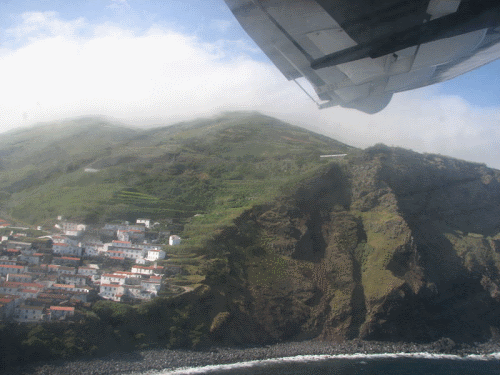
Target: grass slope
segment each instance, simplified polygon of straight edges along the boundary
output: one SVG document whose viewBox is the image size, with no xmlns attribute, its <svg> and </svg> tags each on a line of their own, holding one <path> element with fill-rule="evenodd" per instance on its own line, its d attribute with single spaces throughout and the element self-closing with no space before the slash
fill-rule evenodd
<svg viewBox="0 0 500 375">
<path fill-rule="evenodd" d="M 0 143 L 0 155 L 3 168 L 0 172 L 0 203 L 4 212 L 17 219 L 33 224 L 39 224 L 60 215 L 90 223 L 116 219 L 134 219 L 143 215 L 159 221 L 164 218 L 175 218 L 186 224 L 184 235 L 189 246 L 197 246 L 251 206 L 271 200 L 305 178 L 310 176 L 329 162 L 318 158 L 321 154 L 344 153 L 355 149 L 329 138 L 254 112 L 225 113 L 217 117 L 140 131 L 88 118 L 40 126 L 6 135 Z M 84 172 L 85 166 L 100 170 L 94 173 Z"/>
</svg>

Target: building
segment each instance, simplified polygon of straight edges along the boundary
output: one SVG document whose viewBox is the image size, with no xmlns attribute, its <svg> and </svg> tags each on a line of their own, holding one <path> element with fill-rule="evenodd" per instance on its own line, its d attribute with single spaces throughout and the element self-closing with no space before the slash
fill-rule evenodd
<svg viewBox="0 0 500 375">
<path fill-rule="evenodd" d="M 23 274 L 27 272 L 29 267 L 25 266 L 17 265 L 12 265 L 0 264 L 0 274 L 1 276 L 5 276 L 8 274 Z"/>
<path fill-rule="evenodd" d="M 64 274 L 67 275 L 72 275 L 76 274 L 76 269 L 77 268 L 73 267 L 60 266 L 57 270 L 57 274 L 60 275 Z"/>
<path fill-rule="evenodd" d="M 117 284 L 121 285 L 125 284 L 127 277 L 126 275 L 118 274 L 105 274 L 101 275 L 101 285 L 104 284 Z"/>
<path fill-rule="evenodd" d="M 145 231 L 145 226 L 143 225 L 138 225 L 118 224 L 105 224 L 103 230 L 107 232 L 111 232 L 114 233 L 119 230 L 136 230 Z"/>
<path fill-rule="evenodd" d="M 73 284 L 76 286 L 80 286 L 87 285 L 89 276 L 69 274 L 67 275 L 60 275 L 59 278 L 61 281 L 67 284 Z"/>
<path fill-rule="evenodd" d="M 42 265 L 42 269 L 45 266 L 46 266 L 47 272 L 52 273 L 57 273 L 59 269 L 62 266 L 58 265 L 50 264 L 51 265 Z"/>
<path fill-rule="evenodd" d="M 149 229 L 151 226 L 151 219 L 142 218 L 138 218 L 136 221 L 137 224 L 144 224 L 145 227 Z"/>
<path fill-rule="evenodd" d="M 22 303 L 22 299 L 20 296 L 7 294 L 0 294 L 0 320 L 4 320 L 13 317 L 15 312 L 15 308 L 20 306 Z"/>
<path fill-rule="evenodd" d="M 8 282 L 12 282 L 31 283 L 33 280 L 33 275 L 31 274 L 7 274 L 6 281 Z"/>
<path fill-rule="evenodd" d="M 122 285 L 114 284 L 101 284 L 100 289 L 99 296 L 106 299 L 110 299 L 114 301 L 120 301 L 120 300 L 124 293 L 124 288 Z"/>
<path fill-rule="evenodd" d="M 83 244 L 84 252 L 85 256 L 89 257 L 93 257 L 101 255 L 105 250 L 104 245 L 102 242 L 98 242 L 94 241 L 95 242 L 86 242 Z"/>
<path fill-rule="evenodd" d="M 62 222 L 60 225 L 65 235 L 72 236 L 78 236 L 82 235 L 85 231 L 86 229 L 86 225 L 77 223 L 66 222 Z"/>
<path fill-rule="evenodd" d="M 64 243 L 58 243 L 54 242 L 53 245 L 53 253 L 56 254 L 63 256 L 81 257 L 83 252 L 83 250 L 81 247 L 73 245 L 74 244 Z"/>
<path fill-rule="evenodd" d="M 60 257 L 54 257 L 52 262 L 54 263 L 52 264 L 65 265 L 76 266 L 80 263 L 81 259 L 82 258 L 77 257 L 73 257 L 64 256 Z"/>
<path fill-rule="evenodd" d="M 144 275 L 157 275 L 162 273 L 163 271 L 163 267 L 157 266 L 149 266 L 151 267 L 144 266 L 134 265 L 131 270 L 134 273 L 136 273 Z"/>
<path fill-rule="evenodd" d="M 181 242 L 181 238 L 177 235 L 171 235 L 169 238 L 169 245 L 171 246 L 175 245 L 179 245 Z"/>
<path fill-rule="evenodd" d="M 44 254 L 40 253 L 33 253 L 31 254 L 22 254 L 20 258 L 21 261 L 23 261 L 27 262 L 32 265 L 37 265 L 41 264 L 41 260 L 43 259 Z"/>
<path fill-rule="evenodd" d="M 148 250 L 146 259 L 149 261 L 155 261 L 159 260 L 164 259 L 166 255 L 164 251 L 160 250 Z"/>
<path fill-rule="evenodd" d="M 90 267 L 79 267 L 77 273 L 81 275 L 88 276 L 93 276 L 98 275 L 98 269 L 97 269 Z"/>
<path fill-rule="evenodd" d="M 142 280 L 141 283 L 141 287 L 145 290 L 149 292 L 153 292 L 153 293 L 157 294 L 161 287 L 161 280 L 150 279 L 148 280 Z"/>
<path fill-rule="evenodd" d="M 14 313 L 14 320 L 20 322 L 37 322 L 41 321 L 45 319 L 45 308 L 42 306 L 34 306 L 20 305 L 19 307 L 15 308 Z"/>
<path fill-rule="evenodd" d="M 133 244 L 129 241 L 113 240 L 111 244 L 111 247 L 108 243 L 108 249 L 110 247 L 117 248 L 115 247 L 126 248 L 133 247 Z"/>
<path fill-rule="evenodd" d="M 115 250 L 108 250 L 106 253 L 109 258 L 112 259 L 124 260 L 125 258 L 125 256 L 123 251 Z"/>
<path fill-rule="evenodd" d="M 78 244 L 78 242 L 77 241 L 64 236 L 56 235 L 55 235 L 48 237 L 52 239 L 53 243 L 64 243 L 70 245 L 77 246 Z"/>
<path fill-rule="evenodd" d="M 69 317 L 74 316 L 75 311 L 75 307 L 55 306 L 50 306 L 49 310 L 50 314 L 50 320 L 63 320 Z"/>
</svg>

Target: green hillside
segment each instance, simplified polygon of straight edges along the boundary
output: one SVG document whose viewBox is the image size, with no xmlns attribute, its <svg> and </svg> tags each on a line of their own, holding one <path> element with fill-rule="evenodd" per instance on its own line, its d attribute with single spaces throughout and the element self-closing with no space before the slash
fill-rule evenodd
<svg viewBox="0 0 500 375">
<path fill-rule="evenodd" d="M 0 144 L 0 161 L 3 168 L 0 172 L 1 207 L 4 213 L 15 219 L 31 224 L 42 224 L 59 215 L 91 223 L 120 219 L 134 220 L 138 217 L 146 216 L 156 220 L 173 218 L 186 223 L 184 237 L 189 239 L 188 244 L 195 245 L 253 205 L 268 201 L 292 187 L 299 181 L 312 175 L 329 162 L 319 158 L 320 154 L 344 153 L 355 149 L 329 138 L 257 113 L 226 113 L 218 117 L 145 130 L 135 130 L 101 120 L 88 118 L 43 125 L 4 135 Z M 92 168 L 98 172 L 86 172 L 85 168 Z"/>
</svg>

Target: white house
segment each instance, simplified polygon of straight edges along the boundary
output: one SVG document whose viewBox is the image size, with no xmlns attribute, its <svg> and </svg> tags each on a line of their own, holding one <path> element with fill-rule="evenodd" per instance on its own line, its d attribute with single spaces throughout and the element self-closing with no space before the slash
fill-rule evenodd
<svg viewBox="0 0 500 375">
<path fill-rule="evenodd" d="M 45 308 L 41 306 L 32 306 L 22 305 L 14 309 L 14 320 L 20 322 L 33 322 L 42 321 L 45 317 Z"/>
<path fill-rule="evenodd" d="M 85 231 L 86 229 L 86 225 L 77 223 L 63 222 L 62 224 L 61 222 L 61 227 L 65 234 L 71 236 L 78 236 L 82 235 Z"/>
<path fill-rule="evenodd" d="M 50 306 L 49 310 L 50 314 L 50 319 L 53 320 L 62 320 L 66 319 L 66 318 L 74 315 L 75 309 L 74 307 L 56 306 Z"/>
<path fill-rule="evenodd" d="M 43 260 L 44 254 L 40 253 L 35 253 L 31 254 L 26 254 L 21 255 L 20 260 L 28 262 L 28 263 L 33 265 L 37 265 L 41 264 L 41 262 L 42 258 Z"/>
<path fill-rule="evenodd" d="M 150 280 L 142 280 L 141 282 L 141 286 L 143 289 L 144 290 L 157 294 L 159 291 L 161 287 L 161 281 L 156 280 L 152 279 L 148 279 Z"/>
<path fill-rule="evenodd" d="M 130 241 L 130 239 L 129 232 L 126 230 L 118 230 L 117 233 L 117 237 L 119 241 L 126 241 L 124 242 Z"/>
<path fill-rule="evenodd" d="M 122 285 L 114 284 L 101 284 L 100 286 L 100 290 L 99 294 L 102 298 L 114 300 L 112 301 L 120 301 L 121 296 L 124 294 L 124 288 Z"/>
<path fill-rule="evenodd" d="M 151 224 L 151 220 L 150 219 L 142 218 L 138 218 L 136 221 L 137 224 L 144 224 L 145 226 L 145 227 L 149 229 Z"/>
<path fill-rule="evenodd" d="M 115 275 L 119 275 L 126 276 L 129 280 L 125 280 L 128 282 L 131 279 L 140 279 L 141 277 L 141 275 L 136 273 L 125 271 L 116 271 L 112 274 Z"/>
<path fill-rule="evenodd" d="M 4 276 L 10 273 L 13 274 L 20 274 L 25 273 L 29 270 L 27 266 L 15 265 L 8 265 L 0 264 L 0 275 Z"/>
<path fill-rule="evenodd" d="M 80 263 L 81 259 L 82 258 L 76 257 L 60 256 L 62 257 L 53 257 L 53 261 L 52 259 L 53 264 L 66 265 L 72 266 L 76 266 Z"/>
<path fill-rule="evenodd" d="M 64 243 L 70 245 L 77 246 L 78 244 L 78 242 L 77 241 L 64 236 L 57 235 L 53 235 L 48 237 L 51 238 L 54 244 L 55 243 Z"/>
<path fill-rule="evenodd" d="M 104 244 L 99 242 L 86 242 L 81 246 L 84 248 L 84 252 L 85 256 L 92 257 L 99 256 L 104 250 Z"/>
<path fill-rule="evenodd" d="M 110 258 L 114 259 L 118 259 L 122 260 L 125 259 L 124 253 L 123 251 L 115 250 L 108 250 L 106 253 L 106 255 Z"/>
<path fill-rule="evenodd" d="M 163 259 L 165 259 L 165 252 L 161 250 L 148 250 L 146 259 L 149 261 L 155 261 Z"/>
<path fill-rule="evenodd" d="M 116 247 L 122 247 L 120 248 L 129 247 L 133 247 L 133 244 L 129 241 L 112 240 L 111 246 Z M 109 249 L 109 244 L 108 247 Z"/>
<path fill-rule="evenodd" d="M 79 267 L 77 273 L 81 275 L 88 276 L 93 276 L 98 274 L 98 269 L 97 269 L 90 267 Z"/>
<path fill-rule="evenodd" d="M 179 245 L 181 241 L 181 238 L 177 235 L 171 235 L 169 238 L 169 245 L 171 246 L 175 245 Z"/>
<path fill-rule="evenodd" d="M 36 298 L 40 292 L 40 290 L 36 289 L 21 289 L 20 291 L 19 289 L 18 295 L 24 300 L 26 300 L 28 298 Z"/>
<path fill-rule="evenodd" d="M 145 231 L 145 226 L 143 225 L 138 225 L 118 224 L 105 224 L 104 228 L 104 231 L 111 231 L 115 232 L 119 230 L 136 230 Z"/>
<path fill-rule="evenodd" d="M 76 268 L 74 267 L 68 267 L 60 266 L 57 270 L 58 275 L 64 274 L 67 275 L 72 275 L 76 274 Z"/>
<path fill-rule="evenodd" d="M 8 275 L 7 273 L 6 281 L 9 282 L 15 282 L 28 283 L 32 282 L 33 278 L 33 275 L 28 273 L 29 274 L 13 274 L 9 273 Z"/>
<path fill-rule="evenodd" d="M 59 276 L 60 280 L 67 284 L 73 284 L 76 286 L 80 286 L 87 285 L 88 276 L 80 275 L 69 274 L 67 275 L 63 275 Z"/>
<path fill-rule="evenodd" d="M 144 275 L 154 275 L 159 274 L 163 271 L 163 267 L 157 266 L 150 266 L 152 267 L 134 265 L 131 270 L 134 273 L 136 273 Z"/>
<path fill-rule="evenodd" d="M 50 289 L 52 290 L 76 292 L 85 293 L 89 293 L 92 288 L 88 286 L 83 285 L 77 286 L 79 285 L 69 284 L 53 284 Z"/>
<path fill-rule="evenodd" d="M 20 302 L 18 302 L 22 299 L 18 296 L 11 295 L 9 296 L 0 297 L 0 319 L 7 319 L 14 315 L 15 307 L 20 305 Z"/>
<path fill-rule="evenodd" d="M 64 243 L 60 243 L 54 242 L 53 245 L 53 250 L 54 254 L 57 254 L 67 256 L 81 257 L 83 252 L 83 250 L 81 247 L 73 245 L 74 244 Z"/>
<path fill-rule="evenodd" d="M 104 284 L 117 284 L 121 285 L 125 284 L 127 277 L 126 275 L 116 274 L 105 274 L 101 275 L 101 285 Z"/>
</svg>

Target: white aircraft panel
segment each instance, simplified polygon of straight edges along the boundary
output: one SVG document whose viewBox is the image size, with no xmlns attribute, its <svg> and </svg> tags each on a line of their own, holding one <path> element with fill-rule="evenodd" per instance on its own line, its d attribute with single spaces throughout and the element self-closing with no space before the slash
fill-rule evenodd
<svg viewBox="0 0 500 375">
<path fill-rule="evenodd" d="M 419 69 L 428 66 L 433 66 L 445 64 L 458 59 L 472 52 L 483 40 L 487 30 L 483 29 L 449 38 L 442 39 L 421 45 L 417 53 L 412 69 Z"/>
<path fill-rule="evenodd" d="M 366 58 L 351 62 L 337 65 L 337 66 L 342 72 L 348 76 L 351 81 L 355 84 L 360 84 L 365 82 L 371 80 L 375 79 L 385 74 L 386 60 L 388 56 L 384 56 L 374 59 L 370 58 Z"/>
<path fill-rule="evenodd" d="M 321 51 L 325 55 L 339 51 L 348 48 L 353 47 L 358 44 L 342 29 L 339 27 L 332 29 L 320 30 L 307 34 L 307 36 Z"/>
<path fill-rule="evenodd" d="M 427 10 L 427 13 L 431 15 L 431 19 L 439 18 L 449 14 L 455 13 L 458 9 L 461 1 L 459 0 L 430 0 Z"/>
<path fill-rule="evenodd" d="M 318 3 L 312 0 L 291 1 L 289 0 L 269 0 L 260 2 L 266 10 L 287 32 L 293 36 L 298 36 L 306 34 L 316 30 L 326 29 L 335 27 L 339 28 L 340 26 Z"/>
<path fill-rule="evenodd" d="M 335 92 L 344 102 L 348 103 L 354 100 L 362 98 L 368 97 L 371 84 L 367 83 L 362 85 L 347 87 L 335 90 Z"/>
<path fill-rule="evenodd" d="M 434 67 L 428 67 L 417 70 L 413 70 L 407 73 L 395 75 L 390 77 L 386 86 L 385 92 L 397 92 L 407 90 L 424 82 L 427 82 L 433 75 L 437 67 L 433 66 Z"/>
</svg>

